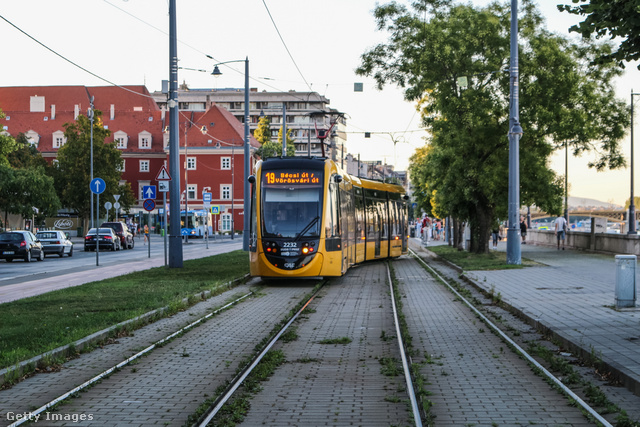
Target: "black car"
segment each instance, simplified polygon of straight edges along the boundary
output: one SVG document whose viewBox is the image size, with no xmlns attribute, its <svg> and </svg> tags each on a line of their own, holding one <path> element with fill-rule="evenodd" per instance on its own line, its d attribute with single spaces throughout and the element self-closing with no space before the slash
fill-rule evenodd
<svg viewBox="0 0 640 427">
<path fill-rule="evenodd" d="M 135 241 L 132 234 L 125 223 L 121 221 L 116 221 L 114 222 L 105 222 L 100 225 L 100 227 L 108 227 L 114 230 L 115 234 L 120 238 L 121 249 L 133 249 Z"/>
<path fill-rule="evenodd" d="M 34 258 L 40 261 L 44 261 L 45 255 L 41 242 L 29 231 L 17 230 L 0 233 L 0 259 L 4 259 L 8 262 L 12 262 L 16 258 L 29 262 Z"/>
<path fill-rule="evenodd" d="M 120 239 L 111 228 L 107 227 L 102 228 L 91 228 L 85 237 L 84 244 L 84 251 L 96 251 L 96 235 L 98 234 L 99 249 L 107 249 L 113 251 L 121 250 Z M 97 232 L 99 229 L 99 235 Z"/>
</svg>

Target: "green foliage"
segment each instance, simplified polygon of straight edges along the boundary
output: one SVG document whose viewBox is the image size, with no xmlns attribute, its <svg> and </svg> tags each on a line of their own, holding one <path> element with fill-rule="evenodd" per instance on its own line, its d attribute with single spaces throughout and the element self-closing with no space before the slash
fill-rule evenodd
<svg viewBox="0 0 640 427">
<path fill-rule="evenodd" d="M 254 132 L 254 136 L 257 141 L 262 145 L 266 143 L 271 141 L 271 135 L 270 120 L 268 116 L 264 116 L 259 118 L 258 126 Z"/>
<path fill-rule="evenodd" d="M 621 41 L 616 51 L 602 54 L 597 58 L 598 62 L 616 62 L 622 65 L 622 61 L 631 61 L 640 59 L 640 16 L 638 12 L 640 8 L 640 0 L 618 0 L 613 2 L 609 0 L 586 0 L 573 0 L 574 5 L 558 5 L 558 10 L 585 17 L 584 21 L 570 27 L 570 31 L 579 33 L 584 38 L 588 40 L 592 35 L 599 39 L 605 37 L 609 39 L 620 38 Z M 578 2 L 587 4 L 575 5 Z"/>
<path fill-rule="evenodd" d="M 68 123 L 64 124 L 67 141 L 58 153 L 58 165 L 54 173 L 56 180 L 56 188 L 63 204 L 68 207 L 75 210 L 80 216 L 86 219 L 90 217 L 90 186 L 91 176 L 90 172 L 91 152 L 91 124 L 89 118 L 83 115 L 79 115 L 75 123 Z M 120 194 L 124 197 L 119 201 L 125 210 L 132 205 L 135 199 L 131 191 L 131 186 L 119 186 L 122 162 L 120 151 L 116 147 L 115 142 L 105 143 L 105 139 L 110 135 L 110 131 L 104 128 L 99 110 L 95 110 L 95 116 L 93 130 L 93 176 L 102 178 L 106 184 L 106 190 L 100 195 L 103 200 L 110 200 L 114 194 Z M 103 205 L 99 208 L 104 211 Z"/>
<path fill-rule="evenodd" d="M 412 179 L 420 207 L 439 216 L 451 215 L 469 223 L 472 232 L 471 241 L 473 252 L 487 252 L 490 227 L 497 217 L 505 218 L 507 210 L 508 178 L 509 74 L 510 11 L 508 5 L 493 3 L 485 7 L 434 2 L 413 2 L 411 8 L 395 3 L 377 7 L 374 13 L 379 28 L 389 32 L 389 40 L 363 54 L 358 74 L 374 76 L 380 88 L 387 84 L 395 84 L 405 89 L 405 99 L 417 101 L 425 124 L 432 136 L 429 148 L 417 152 L 412 159 Z M 624 104 L 615 100 L 612 80 L 621 70 L 611 65 L 593 65 L 593 59 L 609 48 L 605 45 L 576 45 L 541 28 L 542 18 L 531 2 L 525 2 L 520 27 L 520 112 L 524 134 L 520 142 L 520 199 L 525 206 L 534 204 L 544 210 L 553 211 L 561 206 L 562 184 L 547 164 L 551 153 L 567 144 L 576 155 L 589 151 L 599 153 L 592 164 L 597 170 L 625 165 L 618 145 L 630 116 Z M 464 85 L 458 83 L 463 75 L 468 82 Z"/>
<path fill-rule="evenodd" d="M 249 268 L 246 252 L 237 251 L 210 257 L 185 261 L 182 269 L 168 269 L 161 267 L 51 292 L 33 297 L 1 304 L 0 321 L 3 333 L 0 337 L 0 368 L 11 366 L 16 363 L 60 346 L 66 345 L 93 333 L 161 307 L 172 305 L 178 309 L 183 308 L 182 299 L 210 289 L 214 294 L 227 288 L 224 284 L 247 274 Z"/>
</svg>

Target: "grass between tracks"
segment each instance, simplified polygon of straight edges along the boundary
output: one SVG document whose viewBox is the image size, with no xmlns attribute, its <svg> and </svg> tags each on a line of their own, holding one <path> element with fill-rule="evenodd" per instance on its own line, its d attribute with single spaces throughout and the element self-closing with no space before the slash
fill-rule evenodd
<svg viewBox="0 0 640 427">
<path fill-rule="evenodd" d="M 506 264 L 506 252 L 493 251 L 481 254 L 477 254 L 466 251 L 459 251 L 455 248 L 451 246 L 433 246 L 428 248 L 432 252 L 454 264 L 466 271 L 477 270 L 486 270 L 517 269 L 529 266 L 540 265 L 534 261 L 522 257 L 522 265 L 516 265 Z"/>
<path fill-rule="evenodd" d="M 169 269 L 161 267 L 51 292 L 26 299 L 0 304 L 0 368 L 4 368 L 61 346 L 70 344 L 77 340 L 96 332 L 162 307 L 168 307 L 175 312 L 183 307 L 182 300 L 206 291 L 216 294 L 229 281 L 246 275 L 250 270 L 246 252 L 236 251 L 210 257 L 185 261 L 181 269 Z"/>
</svg>

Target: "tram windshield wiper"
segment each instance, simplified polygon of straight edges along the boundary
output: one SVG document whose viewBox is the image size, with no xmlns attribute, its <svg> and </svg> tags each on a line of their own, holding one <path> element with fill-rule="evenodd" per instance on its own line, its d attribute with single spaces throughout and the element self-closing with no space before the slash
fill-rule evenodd
<svg viewBox="0 0 640 427">
<path fill-rule="evenodd" d="M 310 230 L 313 225 L 317 223 L 317 222 L 320 218 L 320 216 L 317 216 L 311 220 L 309 224 L 302 229 L 296 236 L 294 240 L 294 241 L 298 241 L 304 234 Z"/>
</svg>

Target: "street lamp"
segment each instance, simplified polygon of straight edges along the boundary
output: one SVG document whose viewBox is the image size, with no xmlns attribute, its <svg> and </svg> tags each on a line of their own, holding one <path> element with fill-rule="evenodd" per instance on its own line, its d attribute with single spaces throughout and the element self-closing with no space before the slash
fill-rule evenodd
<svg viewBox="0 0 640 427">
<path fill-rule="evenodd" d="M 631 114 L 630 137 L 631 148 L 630 155 L 630 196 L 629 215 L 628 217 L 629 221 L 629 225 L 628 234 L 631 235 L 637 234 L 636 225 L 636 218 L 634 198 L 634 104 L 633 97 L 639 95 L 640 93 L 634 93 L 632 88 L 631 93 Z"/>
<path fill-rule="evenodd" d="M 244 74 L 245 80 L 244 107 L 244 193 L 244 200 L 243 248 L 244 252 L 249 250 L 249 234 L 250 208 L 249 204 L 250 190 L 248 178 L 250 174 L 250 152 L 249 113 L 249 61 L 247 56 L 244 60 L 235 60 L 218 63 L 214 65 L 212 75 L 217 76 L 223 75 L 217 65 L 221 65 L 234 62 L 245 62 L 245 70 Z"/>
</svg>

